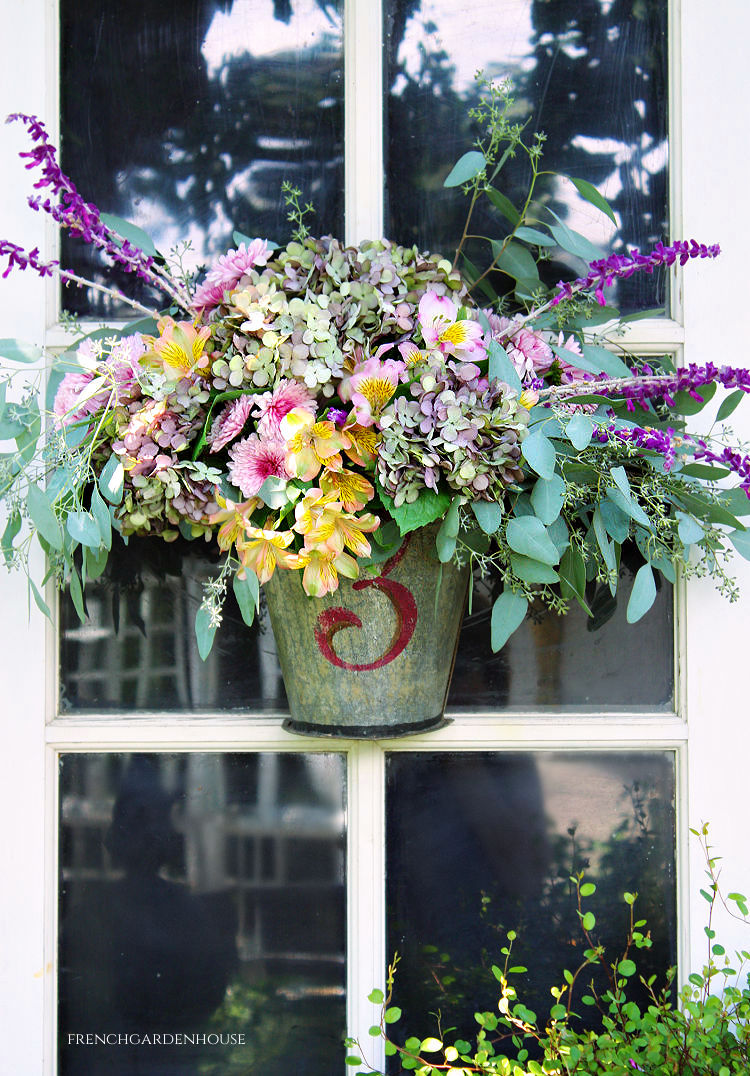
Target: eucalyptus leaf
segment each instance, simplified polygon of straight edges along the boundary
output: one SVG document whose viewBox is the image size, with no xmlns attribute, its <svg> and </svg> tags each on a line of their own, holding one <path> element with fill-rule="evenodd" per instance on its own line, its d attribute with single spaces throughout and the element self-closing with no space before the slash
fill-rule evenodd
<svg viewBox="0 0 750 1076">
<path fill-rule="evenodd" d="M 107 550 L 111 549 L 112 541 L 112 530 L 110 513 L 109 508 L 96 487 L 92 489 L 91 502 L 91 511 L 98 527 L 101 543 Z"/>
<path fill-rule="evenodd" d="M 568 547 L 570 543 L 570 537 L 568 527 L 561 515 L 547 526 L 547 534 L 553 542 L 561 556 Z"/>
<path fill-rule="evenodd" d="M 518 239 L 537 246 L 543 247 L 556 246 L 556 241 L 548 235 L 534 228 L 526 226 L 521 226 L 515 229 L 514 236 Z"/>
<path fill-rule="evenodd" d="M 80 623 L 85 623 L 86 617 L 86 613 L 83 598 L 83 593 L 81 581 L 75 568 L 72 567 L 68 584 L 72 602 L 78 616 Z"/>
<path fill-rule="evenodd" d="M 38 361 L 44 354 L 43 349 L 33 344 L 13 338 L 4 338 L 0 340 L 0 357 L 6 360 L 18 363 L 29 364 Z"/>
<path fill-rule="evenodd" d="M 259 609 L 260 587 L 257 575 L 251 571 L 246 571 L 244 579 L 235 574 L 233 578 L 233 591 L 244 623 L 248 626 L 252 626 L 255 616 Z"/>
<path fill-rule="evenodd" d="M 487 187 L 485 192 L 489 200 L 499 211 L 514 227 L 520 223 L 521 218 L 520 214 L 508 197 L 493 187 Z"/>
<path fill-rule="evenodd" d="M 91 514 L 83 511 L 69 512 L 66 519 L 66 528 L 70 536 L 82 545 L 95 550 L 99 548 L 102 543 L 98 524 Z"/>
<path fill-rule="evenodd" d="M 737 553 L 745 559 L 750 561 L 750 531 L 746 530 L 736 530 L 731 532 L 728 536 Z"/>
<path fill-rule="evenodd" d="M 737 389 L 728 395 L 722 402 L 717 412 L 716 417 L 716 421 L 722 421 L 730 416 L 739 405 L 747 394 L 742 389 Z"/>
<path fill-rule="evenodd" d="M 695 518 L 678 510 L 675 514 L 678 521 L 678 537 L 685 547 L 698 542 L 705 538 L 705 531 Z"/>
<path fill-rule="evenodd" d="M 610 500 L 604 499 L 598 506 L 606 532 L 617 543 L 622 544 L 630 534 L 631 517 Z"/>
<path fill-rule="evenodd" d="M 208 609 L 201 606 L 196 613 L 195 622 L 195 633 L 199 655 L 204 662 L 207 658 L 212 648 L 217 628 L 217 625 L 212 623 L 211 615 Z"/>
<path fill-rule="evenodd" d="M 594 511 L 592 520 L 595 537 L 606 566 L 611 573 L 616 570 L 616 560 L 613 546 L 609 539 L 601 512 L 600 508 L 598 504 Z"/>
<path fill-rule="evenodd" d="M 42 537 L 52 549 L 61 550 L 63 546 L 63 536 L 60 524 L 54 512 L 48 495 L 35 484 L 30 482 L 28 489 L 27 498 L 27 510 L 32 523 Z"/>
<path fill-rule="evenodd" d="M 436 536 L 436 545 L 439 561 L 443 563 L 449 562 L 455 552 L 459 527 L 459 514 L 460 498 L 454 498 L 448 511 L 445 516 Z"/>
<path fill-rule="evenodd" d="M 99 475 L 98 482 L 99 488 L 103 496 L 113 505 L 119 505 L 122 501 L 124 486 L 124 468 L 119 456 L 113 453 Z"/>
<path fill-rule="evenodd" d="M 531 493 L 531 503 L 537 517 L 547 526 L 553 523 L 559 516 L 563 505 L 566 487 L 562 478 L 554 473 L 550 478 L 538 478 Z"/>
<path fill-rule="evenodd" d="M 151 257 L 158 256 L 158 252 L 150 236 L 142 229 L 136 225 L 124 219 L 112 214 L 102 213 L 100 217 L 106 228 L 128 242 L 144 254 Z"/>
<path fill-rule="evenodd" d="M 527 516 L 520 518 L 514 517 L 509 520 L 506 527 L 506 539 L 510 550 L 552 566 L 557 564 L 560 559 L 560 554 L 556 546 L 550 538 L 543 523 L 535 516 Z"/>
<path fill-rule="evenodd" d="M 581 234 L 569 228 L 557 215 L 553 210 L 547 207 L 550 214 L 555 218 L 558 224 L 549 226 L 549 230 L 556 240 L 559 246 L 588 263 L 602 258 L 602 251 Z"/>
<path fill-rule="evenodd" d="M 501 242 L 493 241 L 492 246 L 493 257 L 497 258 L 497 266 L 511 277 L 527 284 L 533 284 L 540 279 L 535 259 L 525 247 L 518 243 L 508 242 L 503 251 Z"/>
<path fill-rule="evenodd" d="M 493 652 L 497 652 L 504 646 L 508 639 L 522 623 L 525 618 L 528 607 L 528 600 L 522 595 L 506 590 L 494 601 L 491 616 L 491 647 Z"/>
<path fill-rule="evenodd" d="M 497 341 L 491 340 L 487 348 L 488 356 L 488 376 L 491 381 L 496 378 L 508 385 L 511 389 L 520 393 L 523 387 L 520 377 L 505 350 Z"/>
<path fill-rule="evenodd" d="M 653 604 L 656 597 L 656 586 L 652 568 L 650 563 L 645 563 L 636 574 L 633 586 L 626 610 L 626 619 L 628 623 L 635 623 L 646 614 Z"/>
<path fill-rule="evenodd" d="M 582 347 L 584 360 L 588 362 L 593 370 L 598 373 L 603 372 L 614 378 L 632 376 L 632 372 L 626 364 L 615 354 L 603 346 L 584 343 Z"/>
<path fill-rule="evenodd" d="M 86 555 L 86 574 L 88 579 L 93 581 L 102 575 L 107 565 L 109 553 L 109 549 L 102 545 L 99 550 L 85 549 Z"/>
<path fill-rule="evenodd" d="M 521 444 L 521 449 L 523 457 L 540 477 L 551 480 L 555 472 L 556 455 L 553 443 L 541 430 L 535 430 L 524 439 Z"/>
<path fill-rule="evenodd" d="M 484 532 L 489 535 L 496 533 L 500 526 L 503 516 L 503 508 L 501 504 L 495 501 L 474 501 L 471 506 L 472 511 L 479 525 Z"/>
<path fill-rule="evenodd" d="M 472 150 L 464 154 L 455 164 L 444 181 L 443 186 L 447 188 L 460 186 L 476 177 L 486 167 L 486 159 L 480 151 Z"/>
<path fill-rule="evenodd" d="M 618 227 L 618 222 L 613 210 L 605 198 L 601 194 L 596 187 L 592 185 L 589 181 L 578 178 L 568 177 L 578 190 L 580 195 L 587 201 L 599 209 Z"/>
<path fill-rule="evenodd" d="M 579 599 L 583 599 L 586 583 L 586 564 L 583 556 L 576 546 L 570 545 L 561 558 L 560 565 L 558 570 L 560 579 L 560 593 L 563 598 L 568 599 L 575 597 Z"/>
<path fill-rule="evenodd" d="M 2 551 L 6 565 L 9 567 L 12 561 L 13 549 L 13 543 L 15 538 L 21 530 L 22 520 L 20 512 L 17 510 L 10 515 L 8 519 L 0 541 L 0 550 Z"/>
<path fill-rule="evenodd" d="M 52 619 L 49 607 L 43 598 L 39 590 L 31 578 L 29 576 L 28 583 L 36 604 L 40 611 L 50 620 Z"/>
<path fill-rule="evenodd" d="M 555 583 L 560 579 L 556 570 L 547 564 L 523 555 L 511 552 L 511 568 L 515 575 L 527 584 L 536 584 Z"/>
<path fill-rule="evenodd" d="M 605 492 L 606 496 L 619 508 L 632 518 L 646 527 L 650 528 L 651 524 L 647 515 L 635 501 L 630 497 L 626 497 L 619 488 L 613 487 L 608 487 Z"/>
<path fill-rule="evenodd" d="M 565 434 L 576 449 L 581 451 L 588 447 L 594 432 L 595 424 L 589 416 L 582 414 L 575 414 L 566 425 L 565 430 Z"/>
</svg>

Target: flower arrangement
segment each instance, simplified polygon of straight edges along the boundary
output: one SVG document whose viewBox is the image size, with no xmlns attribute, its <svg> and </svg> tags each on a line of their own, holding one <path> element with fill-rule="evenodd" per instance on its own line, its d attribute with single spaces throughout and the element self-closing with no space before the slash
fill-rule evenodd
<svg viewBox="0 0 750 1076">
<path fill-rule="evenodd" d="M 203 657 L 211 647 L 229 577 L 249 623 L 262 585 L 277 571 L 298 571 L 306 594 L 318 597 L 379 568 L 410 531 L 435 523 L 437 558 L 498 570 L 504 585 L 492 613 L 492 646 L 498 650 L 521 622 L 533 597 L 561 614 L 572 600 L 586 607 L 586 580 L 604 580 L 616 594 L 621 546 L 632 539 L 643 557 L 628 604 L 628 621 L 637 621 L 655 600 L 655 574 L 711 574 L 731 599 L 736 594 L 724 566 L 731 546 L 749 556 L 748 534 L 737 516 L 750 511 L 750 458 L 715 434 L 700 438 L 687 432 L 684 419 L 706 404 L 719 385 L 730 391 L 717 415 L 726 419 L 750 387 L 750 371 L 706 365 L 675 369 L 667 357 L 649 362 L 627 354 L 618 335 L 625 320 L 606 301 L 606 289 L 620 278 L 719 254 L 719 247 L 683 241 L 605 257 L 532 198 L 541 155 L 542 135 L 525 144 L 520 126 L 509 122 L 509 87 L 483 83 L 484 99 L 474 116 L 484 133 L 444 181 L 470 198 L 465 234 L 452 261 L 379 239 L 347 247 L 332 237 L 310 237 L 297 190 L 285 188 L 295 238 L 283 247 L 235 233 L 235 247 L 214 261 L 202 278 L 186 271 L 179 251 L 165 259 L 142 231 L 87 204 L 61 169 L 42 122 L 20 115 L 33 142 L 25 167 L 40 171 L 30 203 L 151 287 L 165 312 L 87 280 L 8 241 L 0 241 L 7 268 L 57 274 L 64 285 L 108 289 L 142 316 L 124 330 L 96 330 L 53 363 L 50 427 L 43 438 L 39 393 L 33 386 L 6 403 L 9 374 L 0 384 L 0 425 L 16 447 L 0 464 L 0 494 L 8 513 L 1 546 L 8 566 L 23 564 L 36 534 L 57 582 L 67 585 L 83 618 L 82 587 L 104 569 L 114 530 L 129 536 L 186 537 L 216 542 L 226 558 L 198 613 L 196 628 Z M 482 272 L 465 256 L 470 222 L 478 198 L 488 197 L 504 222 L 501 238 L 487 238 L 492 261 Z M 530 172 L 529 195 L 520 211 L 494 185 L 505 159 L 526 153 Z M 554 286 L 545 285 L 540 271 L 556 245 L 586 265 L 580 276 Z M 572 180 L 584 198 L 613 217 L 599 191 L 583 180 Z M 9 359 L 41 357 L 39 351 L 6 340 L 2 349 Z M 40 589 L 29 579 L 36 602 L 46 611 Z M 728 475 L 739 477 L 739 489 L 723 488 Z M 494 299 L 484 307 L 476 297 L 478 290 Z"/>
</svg>

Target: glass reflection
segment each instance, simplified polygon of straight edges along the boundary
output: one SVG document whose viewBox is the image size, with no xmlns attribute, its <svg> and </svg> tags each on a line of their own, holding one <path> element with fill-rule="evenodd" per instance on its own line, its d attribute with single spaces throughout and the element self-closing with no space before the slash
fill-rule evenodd
<svg viewBox="0 0 750 1076">
<path fill-rule="evenodd" d="M 393 1002 L 404 1009 L 404 1034 L 436 1035 L 435 1015 L 439 1010 L 443 1027 L 457 1027 L 456 1034 L 472 1040 L 476 1033 L 475 1010 L 494 1010 L 499 992 L 490 966 L 504 963 L 500 951 L 509 929 L 518 931 L 510 964 L 528 967 L 529 973 L 513 977 L 519 999 L 543 1019 L 553 1002 L 548 988 L 563 981 L 562 970 L 578 968 L 582 946 L 571 875 L 581 870 L 598 888 L 585 907 L 596 914 L 596 937 L 613 953 L 622 951 L 629 920 L 622 892 L 638 892 L 637 918 L 648 919 L 654 947 L 638 955 L 639 971 L 647 976 L 676 964 L 673 758 L 666 753 L 484 753 L 393 753 L 387 761 L 387 953 L 401 955 Z"/>
<path fill-rule="evenodd" d="M 232 230 L 285 242 L 289 227 L 280 193 L 281 179 L 295 183 L 316 206 L 315 226 L 321 232 L 343 232 L 343 105 L 342 0 L 163 0 L 145 5 L 102 4 L 101 0 L 63 0 L 61 7 L 61 120 L 63 166 L 87 200 L 144 228 L 164 254 L 188 240 L 192 244 L 185 263 L 193 267 L 232 245 Z M 89 290 L 68 289 L 63 298 L 67 309 L 94 317 L 128 316 L 128 311 Z M 85 244 L 63 237 L 63 262 L 90 279 L 113 279 Z M 135 282 L 127 276 L 120 284 L 132 295 Z"/>
<path fill-rule="evenodd" d="M 193 622 L 202 598 L 202 584 L 216 568 L 217 557 L 201 543 L 166 543 L 156 538 L 116 544 L 103 579 L 86 585 L 87 621 L 81 625 L 67 593 L 60 597 L 60 704 L 63 712 L 164 710 L 188 713 L 237 710 L 263 712 L 286 710 L 286 698 L 270 624 L 261 605 L 261 616 L 252 629 L 244 624 L 230 591 L 211 654 L 204 663 L 198 654 Z M 615 607 L 607 588 L 592 585 L 586 599 L 596 615 L 592 621 L 576 607 L 564 618 L 538 607 L 497 655 L 491 651 L 489 625 L 492 604 L 499 588 L 498 580 L 475 578 L 471 611 L 464 620 L 448 704 L 448 712 L 563 709 L 574 710 L 670 710 L 673 704 L 673 617 L 671 588 L 664 585 L 647 617 L 635 628 L 625 622 L 625 610 L 637 563 L 631 564 L 625 551 L 621 568 L 621 596 Z"/>
<path fill-rule="evenodd" d="M 297 1071 L 326 1076 L 338 1066 L 344 1022 L 344 761 L 341 755 L 250 754 L 65 755 L 60 762 L 60 834 L 59 1069 L 61 1076 L 134 1073 L 221 1076 L 226 1072 Z M 86 1037 L 106 1034 L 105 1043 L 86 1041 Z"/>
<path fill-rule="evenodd" d="M 388 0 L 385 6 L 387 122 L 387 232 L 400 241 L 451 255 L 462 232 L 466 206 L 454 191 L 442 190 L 442 180 L 458 157 L 470 147 L 477 133 L 467 124 L 467 108 L 477 99 L 473 76 L 478 68 L 491 78 L 512 78 L 518 120 L 546 134 L 544 167 L 591 182 L 607 197 L 618 219 L 618 227 L 582 200 L 569 182 L 551 177 L 539 189 L 533 212 L 551 223 L 546 206 L 603 249 L 620 251 L 631 245 L 646 248 L 667 235 L 667 5 L 665 0 L 483 0 L 459 7 L 446 0 Z M 640 276 L 613 287 L 610 300 L 625 311 L 665 305 L 666 279 Z M 518 206 L 522 205 L 528 177 L 520 157 L 504 166 L 500 188 Z M 584 264 L 562 254 L 548 266 L 548 284 L 579 275 Z M 503 217 L 474 218 L 472 231 L 497 237 Z M 469 252 L 473 261 L 485 261 L 481 246 Z"/>
</svg>

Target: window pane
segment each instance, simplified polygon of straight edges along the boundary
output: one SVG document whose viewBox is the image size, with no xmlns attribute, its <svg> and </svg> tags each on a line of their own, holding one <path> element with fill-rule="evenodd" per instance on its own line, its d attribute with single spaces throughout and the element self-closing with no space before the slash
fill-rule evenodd
<svg viewBox="0 0 750 1076">
<path fill-rule="evenodd" d="M 159 0 L 146 4 L 104 3 L 100 0 L 61 0 L 61 86 L 63 166 L 86 200 L 145 228 L 163 254 L 186 239 L 192 242 L 194 265 L 232 245 L 232 229 L 281 241 L 288 237 L 287 211 L 279 193 L 282 178 L 295 183 L 316 206 L 315 229 L 321 233 L 343 231 L 343 93 L 342 1 L 285 0 Z M 63 262 L 85 277 L 112 282 L 113 276 L 79 239 L 63 242 Z M 127 312 L 89 290 L 67 289 L 66 308 L 93 316 L 125 316 Z M 135 282 L 126 274 L 119 283 L 132 296 Z"/>
<path fill-rule="evenodd" d="M 393 1002 L 405 1010 L 399 1026 L 405 1035 L 435 1035 L 434 1013 L 440 1011 L 442 1025 L 471 1040 L 476 1032 L 473 1012 L 495 1009 L 499 993 L 490 966 L 504 963 L 500 952 L 510 928 L 518 932 L 511 963 L 530 969 L 513 979 L 520 999 L 543 1019 L 553 1002 L 549 987 L 563 982 L 562 969 L 577 970 L 583 947 L 570 875 L 582 869 L 598 890 L 584 905 L 596 915 L 596 935 L 612 954 L 622 951 L 630 917 L 621 894 L 637 891 L 636 917 L 647 919 L 655 946 L 637 956 L 640 970 L 646 976 L 676 963 L 673 758 L 666 753 L 481 753 L 393 753 L 387 762 L 387 952 L 400 954 Z"/>
<path fill-rule="evenodd" d="M 327 1076 L 338 1067 L 345 1021 L 344 758 L 338 754 L 261 754 L 65 755 L 60 762 L 60 885 L 59 1068 L 61 1076 L 146 1073 L 155 1076 L 223 1076 L 228 1072 L 301 1071 Z M 84 1037 L 107 1034 L 103 1045 Z"/>
<path fill-rule="evenodd" d="M 193 621 L 203 595 L 202 584 L 217 568 L 219 554 L 199 542 L 139 538 L 114 547 L 103 579 L 86 585 L 87 620 L 82 626 L 66 591 L 61 597 L 60 704 L 62 712 L 122 710 L 195 712 L 238 709 L 255 712 L 286 710 L 286 699 L 271 628 L 261 601 L 261 616 L 251 629 L 243 623 L 230 589 L 211 653 L 204 663 L 197 651 Z M 588 601 L 596 617 L 590 619 L 577 606 L 564 618 L 537 608 L 498 654 L 491 651 L 489 623 L 497 582 L 476 578 L 471 609 L 464 620 L 448 705 L 451 712 L 478 710 L 496 712 L 511 709 L 669 710 L 673 704 L 673 621 L 671 588 L 664 586 L 646 617 L 635 627 L 625 622 L 627 599 L 634 573 L 623 556 L 620 600 L 615 608 L 606 587 L 591 586 Z"/>
<path fill-rule="evenodd" d="M 467 6 L 441 0 L 387 0 L 386 9 L 387 178 L 387 233 L 399 241 L 451 255 L 462 231 L 467 201 L 441 185 L 451 166 L 471 145 L 477 133 L 466 120 L 468 108 L 475 100 L 474 73 L 480 67 L 488 77 L 512 79 L 519 123 L 531 119 L 526 132 L 545 132 L 543 167 L 593 182 L 609 200 L 618 218 L 618 227 L 580 198 L 570 183 L 553 178 L 540 186 L 533 212 L 553 224 L 545 205 L 602 248 L 620 250 L 631 244 L 644 249 L 667 234 L 667 0 L 478 0 Z M 665 304 L 665 279 L 638 274 L 611 290 L 611 300 L 625 311 Z M 523 204 L 528 176 L 520 156 L 506 165 L 497 184 L 518 207 Z M 547 283 L 580 275 L 584 263 L 568 258 L 552 262 Z M 498 237 L 501 216 L 473 220 L 472 232 Z M 485 251 L 476 246 L 471 258 L 483 260 Z"/>
</svg>

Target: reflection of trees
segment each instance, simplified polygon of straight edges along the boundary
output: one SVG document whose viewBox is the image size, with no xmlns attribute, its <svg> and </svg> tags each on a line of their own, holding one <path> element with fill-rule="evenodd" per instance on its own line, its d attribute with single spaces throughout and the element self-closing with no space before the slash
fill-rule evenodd
<svg viewBox="0 0 750 1076">
<path fill-rule="evenodd" d="M 554 0 L 533 0 L 530 10 L 532 29 L 528 56 L 535 62 L 529 71 L 511 71 L 499 55 L 486 74 L 513 77 L 519 117 L 531 116 L 528 131 L 539 129 L 546 133 L 544 166 L 598 183 L 614 176 L 608 195 L 622 223 L 611 244 L 617 249 L 629 244 L 645 247 L 664 237 L 667 190 L 667 164 L 654 151 L 666 145 L 666 5 L 660 0 Z M 456 93 L 450 56 L 437 47 L 429 50 L 430 24 L 425 24 L 419 70 L 410 70 L 398 52 L 409 20 L 420 18 L 420 0 L 393 0 L 388 27 L 388 118 L 390 167 L 388 231 L 397 239 L 449 253 L 457 246 L 466 207 L 459 197 L 441 187 L 443 175 L 476 137 L 465 116 L 474 95 Z M 642 275 L 620 285 L 618 299 L 627 309 L 663 302 L 664 285 Z M 528 166 L 520 156 L 506 165 L 500 182 L 504 192 L 520 205 L 528 183 Z M 550 202 L 561 217 L 570 214 L 553 182 L 539 188 L 541 201 Z M 484 220 L 476 218 L 477 231 L 496 235 L 505 222 L 487 211 Z M 567 270 L 558 263 L 547 275 L 554 282 Z M 466 39 L 456 47 L 471 47 Z"/>
<path fill-rule="evenodd" d="M 162 0 L 143 5 L 139 0 L 105 6 L 98 0 L 64 5 L 62 18 L 63 128 L 64 165 L 86 197 L 108 211 L 137 218 L 155 237 L 171 220 L 183 236 L 196 227 L 206 235 L 206 249 L 214 254 L 230 244 L 233 229 L 285 240 L 289 227 L 279 189 L 282 178 L 292 180 L 316 204 L 318 229 L 340 232 L 343 222 L 342 103 L 340 46 L 337 34 L 324 35 L 313 47 L 255 58 L 249 50 L 231 58 L 212 76 L 201 49 L 215 15 L 231 12 L 234 0 Z M 64 253 L 84 275 L 98 274 L 90 251 L 74 240 Z M 274 3 L 276 19 L 288 23 L 293 14 L 290 3 Z M 318 0 L 335 28 L 340 4 Z M 80 309 L 87 297 L 70 293 L 68 303 Z"/>
</svg>

